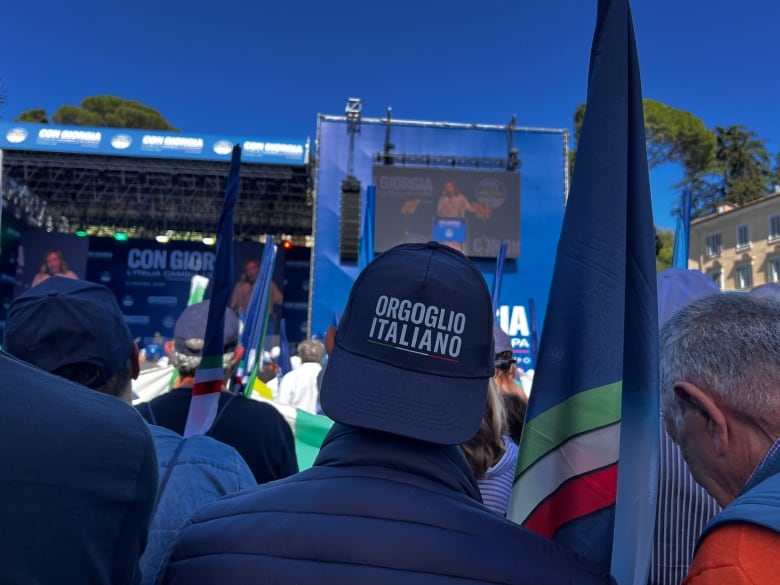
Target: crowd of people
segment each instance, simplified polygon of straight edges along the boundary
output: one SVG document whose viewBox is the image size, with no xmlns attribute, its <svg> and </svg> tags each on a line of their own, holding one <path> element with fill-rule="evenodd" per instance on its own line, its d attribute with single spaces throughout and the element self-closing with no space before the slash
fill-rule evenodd
<svg viewBox="0 0 780 585">
<path fill-rule="evenodd" d="M 196 371 L 201 364 L 209 301 L 193 304 L 181 313 L 164 350 L 178 375 L 171 391 L 132 407 L 132 382 L 139 374 L 139 352 L 112 291 L 102 285 L 80 280 L 52 257 L 50 276 L 18 296 L 9 306 L 1 362 L 9 390 L 0 404 L 5 439 L 0 450 L 4 528 L 0 537 L 0 581 L 4 583 L 423 583 L 610 584 L 615 579 L 573 552 L 506 519 L 527 400 L 508 336 L 496 326 L 490 291 L 473 261 L 451 247 L 433 242 L 396 246 L 377 257 L 356 279 L 337 328 L 330 328 L 323 340 L 306 339 L 296 347 L 300 366 L 280 377 L 273 400 L 334 420 L 312 467 L 299 471 L 291 427 L 273 405 L 223 390 L 214 422 L 206 434 L 183 439 Z M 780 412 L 780 301 L 760 294 L 721 294 L 700 272 L 672 270 L 659 275 L 661 478 L 650 584 L 772 583 L 780 562 Z M 245 351 L 239 342 L 240 308 L 225 310 L 223 372 L 228 381 Z M 424 342 L 444 335 L 434 320 L 416 319 L 416 350 L 386 331 L 408 324 L 402 306 L 412 315 L 435 311 L 454 322 L 445 343 Z M 276 379 L 276 357 L 266 361 Z M 378 320 L 386 330 L 379 342 Z"/>
</svg>

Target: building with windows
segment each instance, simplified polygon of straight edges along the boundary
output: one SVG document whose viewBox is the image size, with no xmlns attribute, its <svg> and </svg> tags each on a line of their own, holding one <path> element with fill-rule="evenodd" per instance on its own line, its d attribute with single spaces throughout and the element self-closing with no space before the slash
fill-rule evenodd
<svg viewBox="0 0 780 585">
<path fill-rule="evenodd" d="M 746 290 L 762 284 L 780 282 L 780 189 L 774 194 L 738 207 L 727 205 L 719 209 L 718 213 L 691 221 L 690 231 L 689 268 L 699 270 L 709 276 L 724 290 Z"/>
</svg>

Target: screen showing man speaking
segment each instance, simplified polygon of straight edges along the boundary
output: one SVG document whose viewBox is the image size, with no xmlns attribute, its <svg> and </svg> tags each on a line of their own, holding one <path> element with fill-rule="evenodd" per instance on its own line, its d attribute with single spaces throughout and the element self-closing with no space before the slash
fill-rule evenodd
<svg viewBox="0 0 780 585">
<path fill-rule="evenodd" d="M 495 258 L 502 242 L 507 242 L 507 258 L 518 258 L 520 253 L 520 176 L 517 172 L 418 167 L 373 166 L 373 181 L 376 188 L 374 234 L 375 252 L 382 252 L 400 243 L 436 240 L 459 250 L 472 257 Z"/>
</svg>

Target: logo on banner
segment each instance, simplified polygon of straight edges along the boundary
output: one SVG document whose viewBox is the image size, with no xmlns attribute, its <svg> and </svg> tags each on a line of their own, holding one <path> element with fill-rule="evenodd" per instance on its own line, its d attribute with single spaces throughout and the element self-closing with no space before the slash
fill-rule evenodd
<svg viewBox="0 0 780 585">
<path fill-rule="evenodd" d="M 38 130 L 38 141 L 52 143 L 65 143 L 83 146 L 95 147 L 99 146 L 102 138 L 102 133 L 98 131 L 48 128 Z"/>
<path fill-rule="evenodd" d="M 496 209 L 504 204 L 506 197 L 505 187 L 500 181 L 493 179 L 485 179 L 479 182 L 475 191 L 477 200 L 484 205 L 492 209 Z"/>
<path fill-rule="evenodd" d="M 226 155 L 231 154 L 232 150 L 232 145 L 230 141 L 224 140 L 216 141 L 213 146 L 213 150 L 216 154 L 221 155 Z"/>
<path fill-rule="evenodd" d="M 298 144 L 280 143 L 253 141 L 244 141 L 243 146 L 244 152 L 249 155 L 259 155 L 266 154 L 279 155 L 289 157 L 299 157 L 303 155 L 303 147 Z"/>
<path fill-rule="evenodd" d="M 26 140 L 28 136 L 27 130 L 23 128 L 11 128 L 6 134 L 6 138 L 9 143 L 17 144 L 22 142 Z"/>
<path fill-rule="evenodd" d="M 141 140 L 142 150 L 177 150 L 192 153 L 200 153 L 203 148 L 203 139 L 197 137 L 175 136 L 168 136 L 145 134 Z"/>
<path fill-rule="evenodd" d="M 193 250 L 166 250 L 133 248 L 128 251 L 127 262 L 127 277 L 155 278 L 162 277 L 169 281 L 184 280 L 189 280 L 194 273 L 205 273 L 209 274 L 213 272 L 216 256 L 214 252 L 205 252 Z"/>
<path fill-rule="evenodd" d="M 132 143 L 132 139 L 129 135 L 125 134 L 119 134 L 114 136 L 111 140 L 111 144 L 114 148 L 119 150 L 123 150 L 129 147 Z"/>
</svg>

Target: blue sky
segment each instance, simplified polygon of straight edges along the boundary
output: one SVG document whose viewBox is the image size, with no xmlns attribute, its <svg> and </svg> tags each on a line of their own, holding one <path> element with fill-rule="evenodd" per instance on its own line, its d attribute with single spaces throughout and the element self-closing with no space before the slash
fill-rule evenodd
<svg viewBox="0 0 780 585">
<path fill-rule="evenodd" d="M 26 109 L 41 107 L 51 113 L 62 104 L 77 104 L 86 96 L 108 94 L 135 99 L 159 110 L 174 125 L 188 132 L 229 133 L 270 138 L 315 138 L 317 114 L 342 114 L 348 96 L 362 98 L 364 116 L 383 117 L 389 105 L 395 118 L 503 125 L 515 114 L 520 126 L 571 129 L 574 109 L 585 99 L 589 51 L 595 22 L 596 0 L 446 2 L 439 0 L 354 3 L 332 0 L 285 2 L 141 0 L 131 4 L 114 0 L 43 0 L 33 3 L 5 2 L 0 10 L 4 43 L 0 79 L 8 101 L 0 114 L 7 121 Z M 780 4 L 767 0 L 634 0 L 632 4 L 645 96 L 697 114 L 707 126 L 743 124 L 765 139 L 772 155 L 780 151 L 780 128 L 777 24 L 780 20 Z M 660 168 L 651 173 L 656 225 L 674 227 L 669 211 L 677 195 L 668 189 L 678 174 L 675 168 Z"/>
</svg>

